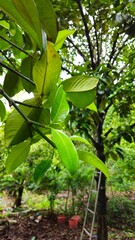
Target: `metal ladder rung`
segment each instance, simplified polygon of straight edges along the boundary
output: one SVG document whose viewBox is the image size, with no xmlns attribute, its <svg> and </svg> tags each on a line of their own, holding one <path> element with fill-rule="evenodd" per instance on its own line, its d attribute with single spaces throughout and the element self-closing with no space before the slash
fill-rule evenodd
<svg viewBox="0 0 135 240">
<path fill-rule="evenodd" d="M 87 208 L 88 211 L 94 215 L 94 211 L 90 210 L 92 209 Z"/>
<path fill-rule="evenodd" d="M 87 235 L 91 237 L 92 236 L 91 233 L 89 233 L 86 229 L 85 227 L 84 230 L 85 231 Z"/>
</svg>

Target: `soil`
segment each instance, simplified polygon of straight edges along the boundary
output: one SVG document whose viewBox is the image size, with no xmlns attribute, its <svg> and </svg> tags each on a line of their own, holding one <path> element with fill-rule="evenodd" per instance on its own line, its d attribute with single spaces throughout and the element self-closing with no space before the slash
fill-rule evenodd
<svg viewBox="0 0 135 240">
<path fill-rule="evenodd" d="M 5 218 L 0 220 L 0 240 L 79 240 L 80 238 L 81 233 L 82 229 L 82 224 L 81 221 L 78 225 L 77 229 L 70 229 L 68 222 L 68 218 L 65 224 L 58 224 L 56 215 L 45 214 L 42 212 L 30 212 L 26 214 L 21 214 L 9 217 L 9 216 Z M 123 231 L 115 230 L 117 229 L 112 229 L 108 227 L 108 229 L 111 234 L 109 238 L 109 240 L 117 239 L 122 240 L 130 239 L 131 240 L 135 240 L 133 237 L 129 238 L 125 237 Z M 88 237 L 83 239 L 88 240 Z M 96 239 L 96 237 L 92 239 Z"/>
</svg>

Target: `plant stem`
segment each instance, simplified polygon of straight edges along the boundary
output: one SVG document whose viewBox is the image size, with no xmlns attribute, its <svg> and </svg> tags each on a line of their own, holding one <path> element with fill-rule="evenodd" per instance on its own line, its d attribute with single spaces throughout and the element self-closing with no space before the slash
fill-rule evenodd
<svg viewBox="0 0 135 240">
<path fill-rule="evenodd" d="M 30 83 L 35 86 L 35 83 L 33 81 L 22 74 L 14 69 L 8 66 L 0 61 L 0 65 L 5 68 L 19 76 L 24 79 Z"/>
</svg>

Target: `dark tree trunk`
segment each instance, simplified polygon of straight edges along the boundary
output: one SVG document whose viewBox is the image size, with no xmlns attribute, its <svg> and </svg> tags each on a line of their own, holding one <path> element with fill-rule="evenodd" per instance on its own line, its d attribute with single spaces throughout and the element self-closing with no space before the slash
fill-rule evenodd
<svg viewBox="0 0 135 240">
<path fill-rule="evenodd" d="M 20 186 L 19 186 L 17 194 L 15 201 L 15 204 L 13 204 L 17 207 L 20 207 L 21 205 L 23 192 L 24 186 L 22 185 Z"/>
<path fill-rule="evenodd" d="M 106 178 L 104 174 L 102 174 L 101 177 L 101 182 L 100 186 L 98 199 L 97 214 L 98 221 L 97 238 L 99 240 L 108 240 L 107 220 L 107 205 L 106 188 Z M 105 163 L 105 158 L 103 142 L 102 135 L 102 131 L 103 123 L 104 122 L 100 121 L 98 126 L 97 129 L 97 149 L 97 155 L 100 160 L 104 163 Z"/>
</svg>

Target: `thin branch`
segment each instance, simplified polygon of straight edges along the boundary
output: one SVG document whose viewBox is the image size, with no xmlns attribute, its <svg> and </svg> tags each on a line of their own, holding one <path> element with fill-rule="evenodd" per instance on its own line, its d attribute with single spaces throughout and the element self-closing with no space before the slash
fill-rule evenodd
<svg viewBox="0 0 135 240">
<path fill-rule="evenodd" d="M 29 119 L 21 110 L 16 104 L 14 100 L 9 97 L 1 87 L 0 90 L 0 94 L 6 98 L 9 103 L 10 108 L 11 106 L 15 106 L 14 107 L 20 114 L 28 124 L 29 126 L 33 124 L 37 125 L 37 126 L 45 128 L 45 126 L 44 125 Z"/>
<path fill-rule="evenodd" d="M 2 54 L 13 67 L 17 70 L 16 67 L 12 62 L 1 49 L 0 51 Z"/>
<path fill-rule="evenodd" d="M 94 16 L 93 15 L 94 26 L 96 41 L 97 55 L 97 67 L 99 65 L 100 61 L 100 52 L 98 39 L 97 30 L 96 21 Z"/>
<path fill-rule="evenodd" d="M 38 135 L 40 135 L 54 148 L 56 148 L 56 146 L 54 142 L 45 135 L 44 136 L 43 132 L 38 129 L 37 126 L 33 125 L 34 130 L 38 133 L 40 134 Z"/>
<path fill-rule="evenodd" d="M 32 108 L 38 108 L 39 110 L 40 107 L 29 104 L 15 100 L 13 101 L 17 104 L 18 104 Z"/>
<path fill-rule="evenodd" d="M 113 51 L 111 51 L 108 63 L 108 65 L 109 67 L 112 59 L 113 59 L 116 47 L 116 46 L 118 39 L 119 35 L 118 32 L 115 40 L 113 43 L 112 50 Z"/>
<path fill-rule="evenodd" d="M 73 41 L 69 38 L 67 38 L 67 41 L 70 42 L 80 55 L 84 60 L 86 63 L 87 60 L 85 56 L 81 50 L 79 49 L 80 48 L 76 46 L 78 45 L 75 45 Z"/>
<path fill-rule="evenodd" d="M 24 50 L 12 42 L 8 40 L 2 36 L 0 36 L 0 38 L 7 42 L 11 45 L 13 46 L 22 52 L 31 57 L 31 55 L 29 54 Z"/>
<path fill-rule="evenodd" d="M 74 74 L 67 69 L 68 68 L 63 67 L 60 68 L 64 71 L 65 71 L 72 76 Z"/>
<path fill-rule="evenodd" d="M 89 31 L 87 23 L 83 10 L 80 0 L 76 0 L 77 3 L 79 8 L 80 12 L 83 22 L 85 28 L 85 32 L 89 48 L 90 55 L 92 68 L 94 71 L 95 67 L 94 58 L 93 52 L 93 49 L 89 33 Z"/>
<path fill-rule="evenodd" d="M 3 63 L 0 61 L 0 65 L 3 67 L 16 74 L 30 83 L 35 86 L 35 83 L 33 81 L 22 74 L 14 69 L 13 69 L 7 65 Z"/>
<path fill-rule="evenodd" d="M 118 50 L 116 54 L 113 59 L 112 64 L 113 65 L 119 55 L 121 51 L 125 46 L 125 44 L 128 40 L 128 37 L 127 37 L 120 48 Z"/>
<path fill-rule="evenodd" d="M 104 135 L 106 138 L 109 134 L 113 129 L 114 128 L 110 128 Z"/>
</svg>

